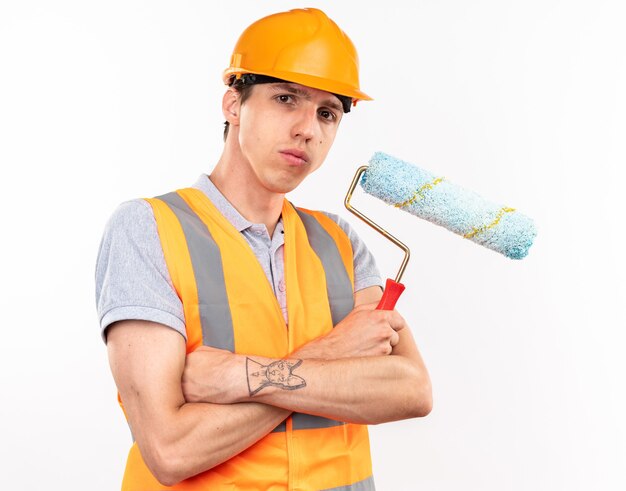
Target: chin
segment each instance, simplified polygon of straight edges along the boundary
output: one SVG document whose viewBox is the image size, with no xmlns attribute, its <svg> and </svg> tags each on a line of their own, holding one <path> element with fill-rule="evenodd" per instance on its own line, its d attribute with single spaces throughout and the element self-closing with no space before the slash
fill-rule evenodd
<svg viewBox="0 0 626 491">
<path fill-rule="evenodd" d="M 268 186 L 267 188 L 274 193 L 286 194 L 292 191 L 297 188 L 300 183 L 298 183 L 294 185 L 278 185 Z"/>
<path fill-rule="evenodd" d="M 271 182 L 267 182 L 265 185 L 266 189 L 267 189 L 274 193 L 287 194 L 295 189 L 301 184 L 304 179 L 304 177 L 300 179 L 290 179 L 282 181 L 279 180 Z"/>
</svg>

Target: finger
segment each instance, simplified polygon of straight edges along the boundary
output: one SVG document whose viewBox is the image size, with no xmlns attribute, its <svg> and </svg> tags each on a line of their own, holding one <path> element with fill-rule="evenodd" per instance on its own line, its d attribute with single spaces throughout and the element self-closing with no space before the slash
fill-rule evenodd
<svg viewBox="0 0 626 491">
<path fill-rule="evenodd" d="M 399 334 L 394 330 L 391 335 L 389 341 L 389 342 L 392 348 L 393 347 L 397 345 L 400 339 Z"/>
<path fill-rule="evenodd" d="M 387 320 L 389 324 L 394 331 L 398 331 L 402 329 L 406 326 L 406 322 L 402 316 L 398 312 L 394 311 L 388 311 L 388 315 Z"/>
</svg>

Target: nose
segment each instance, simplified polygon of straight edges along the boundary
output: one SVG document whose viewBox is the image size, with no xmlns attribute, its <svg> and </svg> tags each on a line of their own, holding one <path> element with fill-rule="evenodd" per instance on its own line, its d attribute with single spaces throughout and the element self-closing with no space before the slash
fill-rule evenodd
<svg viewBox="0 0 626 491">
<path fill-rule="evenodd" d="M 319 131 L 319 122 L 317 116 L 317 109 L 314 107 L 307 107 L 298 112 L 298 116 L 296 119 L 292 128 L 292 136 L 297 139 L 301 139 L 307 142 L 315 137 L 316 132 Z"/>
</svg>

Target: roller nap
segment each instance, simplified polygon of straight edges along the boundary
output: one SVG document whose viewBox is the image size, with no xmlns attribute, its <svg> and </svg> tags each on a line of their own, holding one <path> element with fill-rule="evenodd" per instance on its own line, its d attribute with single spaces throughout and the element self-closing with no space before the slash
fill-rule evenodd
<svg viewBox="0 0 626 491">
<path fill-rule="evenodd" d="M 378 151 L 370 160 L 368 169 L 364 172 L 360 183 L 365 192 L 421 218 L 441 226 L 476 243 L 498 252 L 512 259 L 521 259 L 526 256 L 536 234 L 536 230 L 533 221 L 513 208 L 488 201 L 472 191 L 465 189 L 414 165 Z"/>
</svg>

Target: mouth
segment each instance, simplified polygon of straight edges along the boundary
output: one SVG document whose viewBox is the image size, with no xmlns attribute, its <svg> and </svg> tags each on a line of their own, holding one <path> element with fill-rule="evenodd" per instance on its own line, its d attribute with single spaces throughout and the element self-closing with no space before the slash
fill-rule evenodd
<svg viewBox="0 0 626 491">
<path fill-rule="evenodd" d="M 289 149 L 278 152 L 292 165 L 301 166 L 309 163 L 309 159 L 308 155 L 304 152 L 300 150 L 296 149 Z"/>
</svg>

